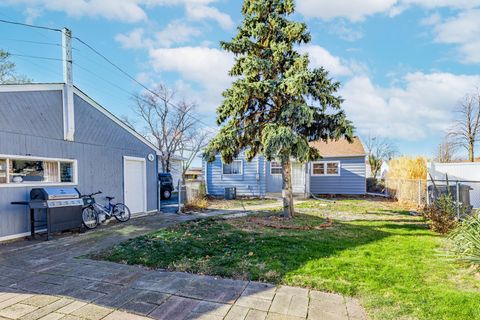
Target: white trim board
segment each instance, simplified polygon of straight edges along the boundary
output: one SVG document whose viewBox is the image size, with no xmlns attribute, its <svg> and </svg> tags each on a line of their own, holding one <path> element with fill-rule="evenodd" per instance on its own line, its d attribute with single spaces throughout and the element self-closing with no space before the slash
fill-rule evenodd
<svg viewBox="0 0 480 320">
<path fill-rule="evenodd" d="M 77 159 L 57 158 L 53 158 L 38 156 L 7 155 L 6 155 L 0 153 L 0 159 L 28 160 L 40 161 L 61 162 L 67 162 L 73 164 L 73 169 L 74 173 L 73 178 L 73 182 L 46 182 L 14 183 L 4 183 L 0 184 L 0 188 L 12 188 L 31 187 L 54 186 L 74 186 L 78 185 L 78 163 Z M 8 162 L 7 164 L 7 170 L 8 168 Z M 7 180 L 8 178 L 8 172 L 7 174 Z"/>
<path fill-rule="evenodd" d="M 316 177 L 336 177 L 341 176 L 341 161 L 335 160 L 337 161 L 330 161 L 326 160 L 324 161 L 315 161 L 311 162 L 311 176 Z M 338 174 L 327 174 L 328 167 L 328 163 L 334 163 L 338 164 Z M 322 163 L 324 164 L 324 174 L 315 174 L 313 168 L 314 164 L 319 164 Z"/>
<path fill-rule="evenodd" d="M 27 232 L 16 234 L 0 237 L 0 242 L 2 242 L 16 239 L 29 236 L 31 235 L 31 231 Z M 40 233 L 45 232 L 48 230 L 46 229 L 42 229 L 40 230 L 36 230 L 35 234 L 36 233 Z"/>
<path fill-rule="evenodd" d="M 225 164 L 222 160 L 222 172 L 221 170 L 222 176 L 242 176 L 243 174 L 243 168 L 244 164 L 243 159 L 234 159 L 232 162 L 232 163 L 226 165 L 229 165 L 236 161 L 240 161 L 241 163 L 240 170 L 241 168 L 240 173 L 236 174 L 225 174 L 224 171 L 224 166 Z"/>
<path fill-rule="evenodd" d="M 63 91 L 64 84 L 62 83 L 45 83 L 43 84 L 4 84 L 0 85 L 0 92 L 19 92 L 40 91 Z"/>
<path fill-rule="evenodd" d="M 144 207 L 142 212 L 147 212 L 148 205 L 148 201 L 147 192 L 148 192 L 147 185 L 147 176 L 146 159 L 144 158 L 135 157 L 127 156 L 123 156 L 123 198 L 124 202 L 128 207 L 128 204 L 126 204 L 126 186 L 125 182 L 126 172 L 126 162 L 129 161 L 133 161 L 142 162 L 143 164 L 143 176 L 144 184 L 143 188 L 144 194 Z"/>
</svg>

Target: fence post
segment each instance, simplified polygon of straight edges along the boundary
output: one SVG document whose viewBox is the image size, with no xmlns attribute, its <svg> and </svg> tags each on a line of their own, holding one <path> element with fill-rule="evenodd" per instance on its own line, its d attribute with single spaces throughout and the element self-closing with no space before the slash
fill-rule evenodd
<svg viewBox="0 0 480 320">
<path fill-rule="evenodd" d="M 418 180 L 418 205 L 420 208 L 421 204 L 421 180 Z"/>
<path fill-rule="evenodd" d="M 460 195 L 460 190 L 459 186 L 460 186 L 458 179 L 456 182 L 456 198 L 457 214 L 457 218 L 459 221 L 460 217 L 460 203 L 459 199 Z"/>
<path fill-rule="evenodd" d="M 180 214 L 182 213 L 182 182 L 180 178 L 178 181 L 178 209 L 177 213 Z"/>
</svg>

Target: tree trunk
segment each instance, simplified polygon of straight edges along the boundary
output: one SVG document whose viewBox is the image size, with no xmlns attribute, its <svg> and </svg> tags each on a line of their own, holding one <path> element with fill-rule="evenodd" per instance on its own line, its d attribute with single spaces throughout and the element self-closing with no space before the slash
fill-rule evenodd
<svg viewBox="0 0 480 320">
<path fill-rule="evenodd" d="M 283 203 L 284 217 L 289 218 L 294 218 L 294 207 L 293 198 L 292 185 L 291 164 L 291 160 L 287 160 L 282 162 L 282 176 L 283 184 L 282 191 Z"/>
<path fill-rule="evenodd" d="M 469 161 L 471 162 L 475 162 L 474 149 L 474 142 L 469 142 L 469 147 L 468 151 L 469 155 Z"/>
</svg>

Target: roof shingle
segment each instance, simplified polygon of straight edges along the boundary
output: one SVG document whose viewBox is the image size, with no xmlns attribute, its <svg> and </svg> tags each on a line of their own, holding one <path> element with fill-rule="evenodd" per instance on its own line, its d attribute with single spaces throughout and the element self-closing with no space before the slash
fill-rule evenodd
<svg viewBox="0 0 480 320">
<path fill-rule="evenodd" d="M 353 143 L 349 143 L 346 139 L 341 139 L 337 141 L 333 140 L 329 140 L 328 142 L 320 141 L 315 141 L 310 143 L 310 146 L 314 147 L 319 150 L 322 157 L 362 156 L 366 156 L 366 153 L 362 143 L 359 137 L 354 137 Z"/>
</svg>

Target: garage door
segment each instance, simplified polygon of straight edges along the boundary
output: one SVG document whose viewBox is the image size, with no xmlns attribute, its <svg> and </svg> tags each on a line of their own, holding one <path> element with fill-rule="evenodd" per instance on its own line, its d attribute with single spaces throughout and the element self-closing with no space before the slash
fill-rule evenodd
<svg viewBox="0 0 480 320">
<path fill-rule="evenodd" d="M 147 212 L 146 179 L 146 162 L 144 158 L 124 157 L 124 195 L 125 203 L 130 209 L 133 214 Z"/>
</svg>

